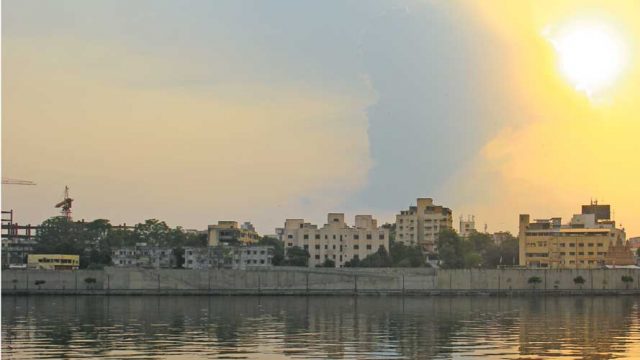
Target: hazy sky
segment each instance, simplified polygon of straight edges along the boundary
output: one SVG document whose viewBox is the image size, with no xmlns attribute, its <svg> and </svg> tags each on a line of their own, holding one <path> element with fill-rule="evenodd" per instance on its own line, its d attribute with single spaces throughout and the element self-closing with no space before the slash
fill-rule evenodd
<svg viewBox="0 0 640 360">
<path fill-rule="evenodd" d="M 2 2 L 2 177 L 34 180 L 38 186 L 3 186 L 2 207 L 15 209 L 18 222 L 37 223 L 58 213 L 52 206 L 61 199 L 65 184 L 71 186 L 75 219 L 109 218 L 115 223 L 133 223 L 156 217 L 174 225 L 201 229 L 222 219 L 250 220 L 265 234 L 292 216 L 323 224 L 327 211 L 346 212 L 351 223 L 356 213 L 371 213 L 381 221 L 393 221 L 396 212 L 427 196 L 454 209 L 454 215 L 475 214 L 480 225 L 487 223 L 490 231 L 515 230 L 519 213 L 530 213 L 535 218 L 571 215 L 592 198 L 613 204 L 616 218 L 634 235 L 640 235 L 640 157 L 640 61 L 640 2 L 618 0 L 614 5 L 601 1 L 368 1 L 157 1 L 6 0 Z M 574 23 L 587 24 L 579 29 L 612 28 L 625 51 L 619 72 L 596 93 L 581 88 L 561 66 L 560 50 L 572 48 L 556 40 Z"/>
</svg>

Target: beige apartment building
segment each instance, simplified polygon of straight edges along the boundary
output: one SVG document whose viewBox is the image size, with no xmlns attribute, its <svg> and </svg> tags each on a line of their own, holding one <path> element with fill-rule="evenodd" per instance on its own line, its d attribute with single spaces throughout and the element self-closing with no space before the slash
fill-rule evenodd
<svg viewBox="0 0 640 360">
<path fill-rule="evenodd" d="M 310 254 L 309 267 L 313 267 L 324 263 L 326 259 L 334 260 L 336 267 L 342 267 L 348 261 L 354 258 L 364 259 L 368 255 L 376 252 L 382 245 L 389 251 L 389 230 L 378 226 L 376 220 L 370 215 L 355 215 L 355 227 L 348 226 L 345 222 L 344 213 L 328 213 L 327 224 L 320 228 L 301 219 L 287 219 L 281 235 L 286 249 L 296 246 L 307 250 Z"/>
<path fill-rule="evenodd" d="M 453 221 L 452 212 L 449 208 L 434 204 L 432 198 L 417 198 L 417 206 L 412 206 L 407 210 L 403 210 L 400 214 L 396 215 L 396 241 L 410 245 L 420 245 L 426 253 L 437 253 L 437 242 L 438 235 L 441 230 L 453 228 Z"/>
<path fill-rule="evenodd" d="M 208 225 L 208 242 L 209 246 L 217 246 L 223 243 L 233 244 L 234 243 L 238 243 L 246 245 L 256 243 L 260 240 L 260 237 L 250 222 L 246 222 L 240 226 L 237 221 L 218 221 L 218 225 Z"/>
<path fill-rule="evenodd" d="M 529 214 L 521 214 L 519 221 L 519 261 L 521 266 L 560 269 L 579 269 L 598 268 L 607 265 L 627 265 L 629 255 L 621 253 L 616 245 L 626 243 L 624 229 L 616 228 L 615 221 L 610 219 L 610 205 L 600 205 L 596 203 L 582 206 L 582 213 L 573 216 L 569 224 L 562 224 L 561 218 L 539 219 L 531 221 Z"/>
</svg>

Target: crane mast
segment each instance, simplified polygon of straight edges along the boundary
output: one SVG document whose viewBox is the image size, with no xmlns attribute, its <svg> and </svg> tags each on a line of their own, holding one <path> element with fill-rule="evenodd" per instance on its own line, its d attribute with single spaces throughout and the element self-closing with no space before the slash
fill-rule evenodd
<svg viewBox="0 0 640 360">
<path fill-rule="evenodd" d="M 55 205 L 55 208 L 61 208 L 61 213 L 67 220 L 71 220 L 71 211 L 73 199 L 69 197 L 69 187 L 65 186 L 64 196 L 63 200 Z"/>
</svg>

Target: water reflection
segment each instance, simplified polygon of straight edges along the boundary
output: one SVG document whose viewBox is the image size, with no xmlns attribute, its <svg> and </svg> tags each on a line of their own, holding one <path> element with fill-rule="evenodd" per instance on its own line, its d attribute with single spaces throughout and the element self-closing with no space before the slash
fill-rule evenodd
<svg viewBox="0 0 640 360">
<path fill-rule="evenodd" d="M 19 297 L 5 296 L 2 300 L 2 356 L 8 358 L 91 358 L 100 357 L 123 358 L 253 358 L 268 359 L 293 358 L 457 358 L 462 355 L 501 358 L 555 358 L 565 356 L 573 358 L 639 358 L 635 345 L 640 341 L 639 299 L 631 297 L 540 297 L 536 298 L 442 297 L 105 297 Z"/>
</svg>

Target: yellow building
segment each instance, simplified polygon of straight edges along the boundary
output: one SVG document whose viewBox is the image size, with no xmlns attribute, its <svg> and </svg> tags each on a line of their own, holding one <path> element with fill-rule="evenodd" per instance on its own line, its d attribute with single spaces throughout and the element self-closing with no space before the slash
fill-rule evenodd
<svg viewBox="0 0 640 360">
<path fill-rule="evenodd" d="M 247 245 L 257 243 L 260 239 L 260 237 L 253 226 L 250 222 L 246 222 L 241 225 L 239 225 L 237 221 L 218 221 L 218 225 L 208 225 L 208 242 L 209 246 L 217 246 L 223 243 L 239 243 Z"/>
<path fill-rule="evenodd" d="M 521 214 L 519 222 L 519 262 L 521 266 L 560 269 L 583 269 L 604 267 L 609 249 L 617 243 L 626 243 L 624 229 L 615 228 L 615 222 L 609 219 L 609 205 L 594 204 L 582 206 L 582 214 L 574 215 L 568 224 L 561 224 L 561 218 L 539 219 L 531 222 L 529 214 Z"/>
<path fill-rule="evenodd" d="M 28 257 L 27 267 L 30 269 L 59 270 L 75 270 L 79 268 L 79 255 L 51 254 L 29 254 Z"/>
<path fill-rule="evenodd" d="M 404 210 L 396 215 L 396 236 L 395 241 L 409 245 L 420 245 L 427 253 L 437 253 L 437 241 L 439 232 L 445 229 L 453 229 L 453 223 L 452 212 L 449 208 L 434 204 L 432 198 L 418 198 L 416 206 L 410 206 L 409 210 Z"/>
</svg>

